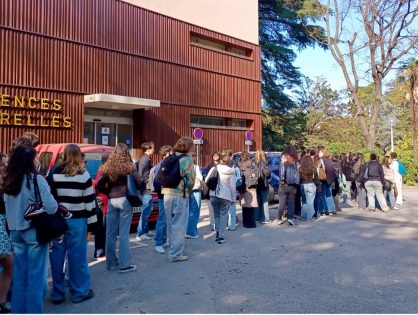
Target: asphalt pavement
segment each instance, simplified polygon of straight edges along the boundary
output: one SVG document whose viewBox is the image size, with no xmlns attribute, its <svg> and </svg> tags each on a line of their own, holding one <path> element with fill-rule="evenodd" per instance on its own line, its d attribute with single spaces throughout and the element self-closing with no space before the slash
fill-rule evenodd
<svg viewBox="0 0 418 315">
<path fill-rule="evenodd" d="M 236 231 L 226 231 L 226 244 L 220 245 L 214 242 L 214 232 L 210 230 L 207 206 L 203 206 L 199 231 L 201 238 L 186 241 L 185 254 L 190 256 L 190 261 L 179 263 L 168 263 L 166 255 L 155 253 L 152 240 L 149 247 L 137 248 L 132 234 L 132 257 L 139 270 L 121 275 L 116 271 L 107 271 L 104 262 L 91 261 L 91 271 L 92 287 L 96 294 L 95 298 L 80 304 L 72 304 L 69 300 L 58 306 L 46 301 L 46 312 L 51 313 L 418 313 L 418 215 L 418 188 L 405 188 L 405 206 L 388 213 L 362 211 L 355 206 L 343 205 L 343 212 L 335 216 L 327 217 L 316 222 L 298 222 L 297 226 L 271 224 L 259 226 L 255 229 L 244 229 L 240 223 Z M 272 205 L 269 210 L 272 217 L 277 215 L 277 205 Z"/>
</svg>

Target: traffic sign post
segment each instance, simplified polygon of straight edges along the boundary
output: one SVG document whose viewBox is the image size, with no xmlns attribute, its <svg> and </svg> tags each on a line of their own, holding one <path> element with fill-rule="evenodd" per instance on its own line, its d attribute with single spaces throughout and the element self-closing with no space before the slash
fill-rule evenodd
<svg viewBox="0 0 418 315">
<path fill-rule="evenodd" d="M 194 143 L 196 146 L 196 159 L 197 165 L 199 165 L 200 159 L 200 145 L 204 144 L 203 143 L 203 130 L 200 128 L 195 128 L 193 131 Z"/>
<path fill-rule="evenodd" d="M 253 133 L 250 131 L 246 131 L 245 136 L 245 144 L 247 147 L 247 151 L 250 151 L 250 146 L 254 145 L 253 144 L 253 140 L 252 142 L 253 137 Z"/>
</svg>

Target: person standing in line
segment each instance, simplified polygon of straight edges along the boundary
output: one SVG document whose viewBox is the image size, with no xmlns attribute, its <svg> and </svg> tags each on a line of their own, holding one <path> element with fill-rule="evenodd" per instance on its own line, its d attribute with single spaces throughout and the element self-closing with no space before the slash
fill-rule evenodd
<svg viewBox="0 0 418 315">
<path fill-rule="evenodd" d="M 321 161 L 320 163 L 324 169 L 327 177 L 323 180 L 321 180 L 322 188 L 321 190 L 322 194 L 322 200 L 324 207 L 325 215 L 331 215 L 336 214 L 336 210 L 334 200 L 332 193 L 332 187 L 335 183 L 336 177 L 336 172 L 334 164 L 330 158 L 330 154 L 328 150 L 323 147 L 318 147 L 318 155 Z"/>
<path fill-rule="evenodd" d="M 261 150 L 257 150 L 255 158 L 255 162 L 257 166 L 259 171 L 259 175 L 258 184 L 256 190 L 257 198 L 257 202 L 258 206 L 255 211 L 255 217 L 256 221 L 260 223 L 265 224 L 271 223 L 269 213 L 268 198 L 269 200 L 269 185 L 268 180 L 271 175 L 266 159 L 265 153 Z"/>
<path fill-rule="evenodd" d="M 193 190 L 196 175 L 192 158 L 189 155 L 193 147 L 193 140 L 187 137 L 181 137 L 174 146 L 174 153 L 179 159 L 178 161 L 181 180 L 177 187 L 172 188 L 164 187 L 163 184 L 162 193 L 164 196 L 164 208 L 166 213 L 167 227 L 167 234 L 169 241 L 169 247 L 168 258 L 169 262 L 180 262 L 187 261 L 190 257 L 183 255 L 189 212 L 189 203 L 188 199 Z"/>
<path fill-rule="evenodd" d="M 387 212 L 389 209 L 386 202 L 385 198 L 383 194 L 383 187 L 385 183 L 384 172 L 382 165 L 378 161 L 376 154 L 372 153 L 370 156 L 370 162 L 366 163 L 365 170 L 363 177 L 365 181 L 365 187 L 367 191 L 368 202 L 370 211 L 375 211 L 375 198 L 376 198 L 383 212 Z"/>
<path fill-rule="evenodd" d="M 387 202 L 391 210 L 397 210 L 400 209 L 396 206 L 394 192 L 394 188 L 393 190 L 395 179 L 395 170 L 392 164 L 392 161 L 390 155 L 385 155 L 384 159 L 383 160 L 382 165 L 384 173 L 385 183 L 383 189 L 384 195 Z"/>
<path fill-rule="evenodd" d="M 280 175 L 279 198 L 279 207 L 277 220 L 277 224 L 281 225 L 285 223 L 284 214 L 287 209 L 287 221 L 289 225 L 295 225 L 294 219 L 295 203 L 295 198 L 297 191 L 296 186 L 300 184 L 300 179 L 298 167 L 295 161 L 296 151 L 294 147 L 290 146 L 283 150 L 281 158 Z"/>
<path fill-rule="evenodd" d="M 2 181 L 6 166 L 5 163 L 5 156 L 0 152 L 0 266 L 4 269 L 0 273 L 0 314 L 10 313 L 11 311 L 10 307 L 6 303 L 8 290 L 9 291 L 12 279 L 13 267 L 13 252 L 12 247 L 9 236 L 7 232 L 6 209 L 5 210 L 4 197 L 1 188 Z"/>
<path fill-rule="evenodd" d="M 341 188 L 344 186 L 343 181 L 343 176 L 339 155 L 337 154 L 333 154 L 332 158 L 332 162 L 334 163 L 336 177 L 334 182 L 332 185 L 332 193 L 334 201 L 335 209 L 337 212 L 341 212 L 342 210 L 339 205 L 339 197 L 342 190 Z"/>
<path fill-rule="evenodd" d="M 21 145 L 14 148 L 7 165 L 5 172 L 1 189 L 4 194 L 7 221 L 10 231 L 10 237 L 15 255 L 14 258 L 12 292 L 12 309 L 13 313 L 43 313 L 44 298 L 47 292 L 47 274 L 48 266 L 47 262 L 48 252 L 48 244 L 38 242 L 36 236 L 36 230 L 29 222 L 24 219 L 24 213 L 26 208 L 31 204 L 36 202 L 34 180 L 35 176 L 38 184 L 40 195 L 45 211 L 49 214 L 53 214 L 57 211 L 58 205 L 50 192 L 50 188 L 45 179 L 40 175 L 36 175 L 36 170 L 39 166 L 39 162 L 36 158 L 37 154 L 34 148 L 30 146 Z"/>
<path fill-rule="evenodd" d="M 96 175 L 96 185 L 95 189 L 96 193 L 96 197 L 100 211 L 98 212 L 97 217 L 98 222 L 97 222 L 95 234 L 95 249 L 94 258 L 99 259 L 105 258 L 106 231 L 106 217 L 108 206 L 108 197 L 104 194 L 97 192 L 97 183 L 101 176 L 101 172 L 100 167 Z M 107 153 L 102 156 L 101 161 L 101 165 L 105 164 L 109 157 Z"/>
<path fill-rule="evenodd" d="M 108 270 L 115 270 L 119 268 L 120 274 L 137 270 L 136 265 L 132 264 L 132 255 L 131 255 L 129 234 L 133 212 L 133 208 L 126 197 L 128 192 L 127 187 L 127 180 L 129 175 L 133 176 L 136 186 L 141 187 L 143 180 L 133 162 L 128 147 L 124 144 L 120 143 L 115 148 L 104 165 L 101 168 L 102 176 L 97 184 L 97 190 L 102 193 L 108 196 L 109 201 L 106 219 L 106 262 Z M 119 234 L 119 259 L 116 253 L 116 243 L 118 239 Z"/>
<path fill-rule="evenodd" d="M 246 228 L 256 228 L 255 213 L 255 209 L 258 205 L 257 202 L 256 185 L 250 187 L 250 182 L 251 170 L 257 170 L 255 163 L 250 158 L 248 151 L 243 151 L 241 154 L 241 159 L 238 164 L 242 175 L 244 173 L 245 189 L 240 194 L 240 203 L 242 208 L 243 226 Z"/>
<path fill-rule="evenodd" d="M 342 195 L 343 201 L 346 205 L 347 204 L 349 200 L 349 196 L 351 199 L 351 190 L 352 176 L 353 172 L 352 171 L 352 167 L 351 163 L 349 159 L 349 154 L 345 154 L 341 154 L 341 170 L 343 175 L 345 175 L 341 178 L 343 179 L 342 184 Z"/>
<path fill-rule="evenodd" d="M 208 174 L 211 169 L 215 166 L 219 164 L 220 158 L 220 154 L 218 151 L 214 151 L 211 156 L 212 156 L 212 160 L 208 165 L 206 169 L 207 173 Z M 215 231 L 215 226 L 214 215 L 212 205 L 210 201 L 210 197 L 208 194 L 207 199 L 207 205 L 209 210 L 210 226 L 213 231 Z"/>
<path fill-rule="evenodd" d="M 314 202 L 315 197 L 316 193 L 316 188 L 315 181 L 318 177 L 314 164 L 313 159 L 309 156 L 304 156 L 301 161 L 299 170 L 300 174 L 301 186 L 302 206 L 301 215 L 300 219 L 306 221 L 312 221 L 315 213 Z"/>
<path fill-rule="evenodd" d="M 224 236 L 228 218 L 228 211 L 230 207 L 230 204 L 235 203 L 236 195 L 236 183 L 233 169 L 229 166 L 230 160 L 230 156 L 227 154 L 221 155 L 220 164 L 216 166 L 218 173 L 218 182 L 216 190 L 210 190 L 210 200 L 214 210 L 215 222 L 216 236 L 215 241 L 219 244 L 225 243 L 225 239 Z M 210 176 L 215 169 L 213 167 L 208 174 L 207 179 L 211 177 Z"/>
<path fill-rule="evenodd" d="M 143 179 L 143 184 L 140 188 L 140 192 L 142 196 L 142 201 L 141 214 L 137 230 L 136 240 L 141 241 L 151 240 L 154 235 L 149 231 L 148 220 L 150 214 L 153 208 L 152 193 L 146 188 L 149 178 L 149 174 L 151 169 L 153 165 L 151 158 L 155 151 L 153 142 L 144 142 L 141 146 L 141 148 L 144 153 L 140 159 L 136 164 L 136 167 L 140 177 Z"/>
<path fill-rule="evenodd" d="M 322 166 L 321 162 L 320 160 L 316 149 L 311 149 L 310 153 L 310 157 L 312 158 L 314 164 L 315 170 L 314 183 L 316 187 L 316 191 L 314 201 L 314 206 L 315 212 L 314 216 L 315 220 L 319 220 L 323 214 L 324 212 L 324 207 L 322 201 L 322 184 L 319 178 L 319 171 Z"/>
<path fill-rule="evenodd" d="M 167 145 L 163 145 L 160 149 L 159 153 L 161 158 L 160 162 L 154 167 L 153 174 L 153 190 L 157 193 L 158 197 L 159 214 L 156 225 L 155 246 L 154 248 L 157 253 L 164 254 L 165 252 L 164 246 L 165 248 L 169 245 L 167 241 L 167 227 L 166 216 L 164 206 L 164 197 L 161 192 L 161 183 L 159 183 L 157 179 L 157 175 L 161 167 L 163 160 L 171 155 L 173 150 L 171 146 Z"/>
<path fill-rule="evenodd" d="M 393 152 L 389 155 L 391 155 L 393 167 L 395 171 L 395 190 L 396 206 L 402 206 L 403 200 L 403 196 L 402 192 L 403 182 L 402 174 L 400 172 L 400 165 L 397 156 L 397 152 Z"/>
<path fill-rule="evenodd" d="M 201 198 L 202 192 L 201 187 L 201 183 L 203 180 L 203 176 L 201 172 L 200 168 L 196 163 L 196 153 L 193 153 L 192 156 L 194 164 L 195 172 L 196 176 L 194 186 L 189 198 L 189 214 L 187 231 L 185 237 L 189 239 L 198 239 L 199 235 L 197 227 L 199 220 L 200 216 L 201 204 Z"/>
<path fill-rule="evenodd" d="M 365 166 L 364 155 L 361 153 L 357 153 L 357 160 L 354 165 L 353 168 L 353 172 L 355 175 L 355 180 L 357 193 L 356 194 L 358 207 L 362 210 L 366 210 L 367 206 L 367 193 L 366 189 L 364 185 L 363 177 L 365 170 Z"/>
<path fill-rule="evenodd" d="M 66 255 L 68 256 L 68 264 L 69 284 L 72 303 L 79 303 L 94 297 L 94 293 L 90 286 L 90 276 L 87 258 L 87 222 L 88 218 L 95 214 L 96 202 L 92 181 L 89 172 L 84 168 L 83 159 L 79 146 L 73 144 L 69 144 L 64 148 L 62 165 L 56 168 L 50 179 L 49 185 L 58 204 L 66 208 L 72 214 L 71 218 L 67 219 L 68 230 L 65 234 L 63 240 L 54 240 L 50 254 L 51 271 L 53 282 L 51 297 L 53 304 L 59 304 L 65 301 L 65 297 L 66 289 L 63 272 Z"/>
</svg>

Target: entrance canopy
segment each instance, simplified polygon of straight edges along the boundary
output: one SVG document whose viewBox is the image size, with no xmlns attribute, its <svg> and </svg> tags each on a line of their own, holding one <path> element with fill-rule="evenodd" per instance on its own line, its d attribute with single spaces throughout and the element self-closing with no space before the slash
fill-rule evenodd
<svg viewBox="0 0 418 315">
<path fill-rule="evenodd" d="M 160 107 L 160 101 L 158 100 L 147 99 L 116 95 L 104 94 L 94 94 L 90 95 L 84 95 L 84 102 L 86 107 L 98 108 L 109 109 L 126 110 L 145 109 L 156 108 Z"/>
</svg>

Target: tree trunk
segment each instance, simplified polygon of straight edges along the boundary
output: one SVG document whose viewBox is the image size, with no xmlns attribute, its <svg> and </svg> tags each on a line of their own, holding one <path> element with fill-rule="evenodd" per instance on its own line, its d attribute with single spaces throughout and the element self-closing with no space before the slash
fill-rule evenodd
<svg viewBox="0 0 418 315">
<path fill-rule="evenodd" d="M 410 93 L 411 104 L 412 124 L 412 132 L 413 152 L 413 157 L 416 163 L 417 161 L 418 163 L 417 146 L 417 131 L 416 110 L 415 89 L 416 79 L 417 79 L 415 74 L 413 74 L 411 78 Z"/>
<path fill-rule="evenodd" d="M 366 143 L 366 146 L 368 150 L 372 150 L 374 147 L 374 141 L 375 139 L 374 134 L 375 133 L 371 134 L 367 126 L 366 118 L 364 113 L 363 110 L 363 106 L 362 106 L 358 97 L 357 91 L 352 91 L 352 99 L 356 107 L 357 111 L 357 117 L 358 115 L 361 131 Z"/>
</svg>

